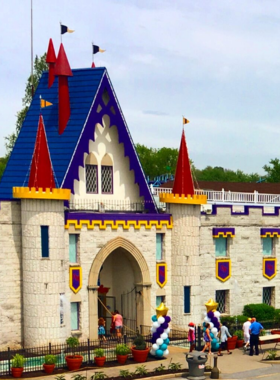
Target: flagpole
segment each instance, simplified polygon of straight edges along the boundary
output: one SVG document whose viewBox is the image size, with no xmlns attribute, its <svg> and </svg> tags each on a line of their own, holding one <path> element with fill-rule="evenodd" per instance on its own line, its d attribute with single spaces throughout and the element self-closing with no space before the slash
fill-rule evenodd
<svg viewBox="0 0 280 380">
<path fill-rule="evenodd" d="M 94 47 L 94 43 L 92 40 L 92 61 L 94 64 L 94 49 L 93 51 Z"/>
<path fill-rule="evenodd" d="M 62 42 L 62 38 L 61 27 L 62 23 L 60 21 L 60 32 L 61 44 Z"/>
<path fill-rule="evenodd" d="M 31 0 L 31 84 L 32 98 L 34 94 L 34 86 L 33 69 L 33 0 Z"/>
</svg>

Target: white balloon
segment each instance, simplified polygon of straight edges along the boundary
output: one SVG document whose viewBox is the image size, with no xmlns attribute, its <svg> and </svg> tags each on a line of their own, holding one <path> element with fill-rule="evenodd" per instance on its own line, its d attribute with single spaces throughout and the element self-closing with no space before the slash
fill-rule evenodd
<svg viewBox="0 0 280 380">
<path fill-rule="evenodd" d="M 150 350 L 150 354 L 154 356 L 155 355 L 155 351 L 156 350 L 152 349 Z"/>
<path fill-rule="evenodd" d="M 169 334 L 170 332 L 170 328 L 169 327 L 163 331 L 165 332 L 163 333 Z"/>
<path fill-rule="evenodd" d="M 211 322 L 209 322 L 210 326 L 210 328 L 211 330 L 214 326 L 215 325 Z"/>
<path fill-rule="evenodd" d="M 213 327 L 211 330 L 211 331 L 213 334 L 217 334 L 218 330 L 216 327 Z"/>
<path fill-rule="evenodd" d="M 162 316 L 158 318 L 158 320 L 159 324 L 163 324 L 165 321 L 165 320 Z"/>
<path fill-rule="evenodd" d="M 159 346 L 161 346 L 163 343 L 163 339 L 159 338 L 156 340 L 156 344 Z"/>
<path fill-rule="evenodd" d="M 159 345 L 155 343 L 152 345 L 152 349 L 156 351 L 157 350 L 159 349 Z"/>
<path fill-rule="evenodd" d="M 214 315 L 216 318 L 220 318 L 220 314 L 221 315 L 219 311 L 215 311 L 214 314 Z"/>
<path fill-rule="evenodd" d="M 164 340 L 168 338 L 168 334 L 164 332 L 164 334 L 163 332 L 160 336 L 160 338 Z"/>
<path fill-rule="evenodd" d="M 207 312 L 206 311 L 202 313 L 204 314 L 202 315 L 207 316 Z"/>
<path fill-rule="evenodd" d="M 153 322 L 153 327 L 158 328 L 160 325 L 158 322 Z"/>
<path fill-rule="evenodd" d="M 206 316 L 204 319 L 205 322 L 209 323 L 210 321 L 210 319 Z"/>
<path fill-rule="evenodd" d="M 156 332 L 157 328 L 156 327 L 152 327 L 151 330 L 152 332 Z"/>
<path fill-rule="evenodd" d="M 169 354 L 169 350 L 167 349 L 163 352 L 163 356 L 167 356 Z"/>
</svg>

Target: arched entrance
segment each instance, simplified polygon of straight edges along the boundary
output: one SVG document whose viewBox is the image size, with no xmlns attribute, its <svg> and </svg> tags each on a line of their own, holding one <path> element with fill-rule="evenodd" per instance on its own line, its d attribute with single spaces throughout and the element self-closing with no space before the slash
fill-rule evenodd
<svg viewBox="0 0 280 380">
<path fill-rule="evenodd" d="M 110 241 L 101 249 L 93 261 L 89 276 L 89 282 L 88 286 L 89 292 L 89 325 L 90 339 L 97 339 L 98 307 L 98 289 L 100 284 L 106 288 L 110 288 L 106 295 L 109 298 L 102 297 L 111 308 L 115 306 L 120 312 L 123 308 L 124 318 L 128 320 L 135 315 L 135 320 L 137 327 L 150 324 L 150 289 L 151 285 L 149 269 L 145 259 L 141 253 L 135 245 L 122 237 L 118 237 Z M 110 297 L 113 297 L 115 301 L 113 303 Z M 99 313 L 101 311 L 99 306 Z"/>
</svg>

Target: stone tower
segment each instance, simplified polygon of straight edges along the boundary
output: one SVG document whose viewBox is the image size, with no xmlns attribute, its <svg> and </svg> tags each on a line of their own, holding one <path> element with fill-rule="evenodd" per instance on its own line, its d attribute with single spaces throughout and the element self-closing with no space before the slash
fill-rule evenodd
<svg viewBox="0 0 280 380">
<path fill-rule="evenodd" d="M 174 183 L 172 194 L 160 194 L 160 202 L 166 202 L 169 211 L 172 215 L 173 221 L 172 238 L 172 266 L 171 270 L 172 284 L 172 303 L 173 315 L 172 320 L 173 326 L 187 327 L 188 323 L 192 320 L 198 321 L 201 320 L 202 304 L 200 297 L 200 278 L 201 264 L 199 254 L 200 218 L 201 204 L 205 204 L 207 200 L 205 195 L 195 195 L 184 131 L 183 131 L 179 153 Z"/>
</svg>

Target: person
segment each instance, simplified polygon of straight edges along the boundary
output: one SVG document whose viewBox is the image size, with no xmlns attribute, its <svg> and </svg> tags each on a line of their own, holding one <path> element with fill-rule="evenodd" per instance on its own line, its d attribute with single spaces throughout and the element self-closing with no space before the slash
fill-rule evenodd
<svg viewBox="0 0 280 380">
<path fill-rule="evenodd" d="M 111 315 L 111 319 L 110 334 L 112 334 L 114 336 L 116 333 L 115 324 L 114 319 L 115 313 L 114 311 Z"/>
<path fill-rule="evenodd" d="M 98 320 L 98 336 L 100 340 L 106 340 L 105 333 L 106 335 L 105 326 L 105 321 L 101 316 Z"/>
<path fill-rule="evenodd" d="M 115 310 L 114 319 L 115 327 L 118 340 L 119 339 L 120 339 L 122 335 L 123 319 L 122 315 L 120 314 L 118 310 Z"/>
<path fill-rule="evenodd" d="M 189 328 L 188 333 L 188 340 L 190 344 L 190 351 L 188 352 L 192 352 L 195 348 L 195 324 L 192 322 L 191 321 L 188 325 Z"/>
<path fill-rule="evenodd" d="M 255 355 L 259 355 L 259 345 L 258 347 L 259 341 L 259 335 L 262 330 L 263 330 L 263 326 L 258 322 L 257 322 L 255 318 L 252 318 L 252 322 L 249 329 L 250 337 L 250 356 L 253 356 L 254 350 L 255 347 Z"/>
<path fill-rule="evenodd" d="M 204 333 L 204 337 L 205 345 L 202 351 L 203 353 L 208 347 L 208 351 L 210 355 L 211 353 L 211 339 L 212 341 L 210 334 L 210 324 L 208 323 L 207 322 L 205 326 L 206 328 L 206 329 Z"/>
<path fill-rule="evenodd" d="M 228 337 L 231 337 L 230 332 L 229 334 L 228 328 L 225 322 L 224 324 L 220 323 L 220 324 L 220 332 L 219 332 L 221 343 L 220 347 L 218 351 L 218 356 L 222 356 L 224 355 L 220 352 L 223 350 L 227 350 L 228 354 L 232 354 L 233 353 L 229 351 L 227 345 L 227 341 Z"/>
<path fill-rule="evenodd" d="M 244 343 L 245 343 L 244 347 L 244 351 L 246 351 L 249 345 L 250 341 L 250 334 L 249 332 L 251 324 L 251 318 L 247 318 L 249 319 L 245 322 L 244 322 L 243 326 L 242 330 L 243 328 Z"/>
</svg>

